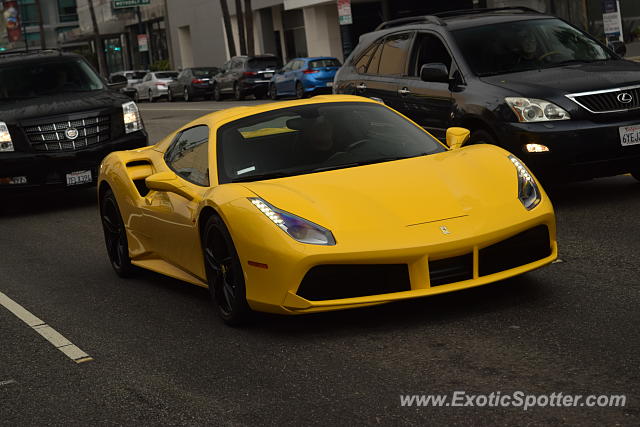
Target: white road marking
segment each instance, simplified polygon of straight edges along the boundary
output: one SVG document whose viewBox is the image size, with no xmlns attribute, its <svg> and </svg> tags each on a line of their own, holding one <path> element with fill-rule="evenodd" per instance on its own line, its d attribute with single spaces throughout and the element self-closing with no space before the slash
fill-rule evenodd
<svg viewBox="0 0 640 427">
<path fill-rule="evenodd" d="M 16 381 L 12 379 L 10 380 L 0 381 L 0 387 L 13 384 L 17 384 L 17 381 Z"/>
<path fill-rule="evenodd" d="M 33 314 L 0 291 L 0 304 L 33 329 L 60 351 L 68 357 L 78 363 L 87 362 L 93 360 L 90 356 L 72 343 L 62 335 Z"/>
</svg>

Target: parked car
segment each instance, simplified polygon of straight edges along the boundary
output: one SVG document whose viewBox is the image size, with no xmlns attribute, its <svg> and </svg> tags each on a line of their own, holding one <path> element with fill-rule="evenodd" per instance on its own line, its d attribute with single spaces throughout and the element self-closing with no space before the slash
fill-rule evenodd
<svg viewBox="0 0 640 427">
<path fill-rule="evenodd" d="M 275 100 L 280 96 L 295 96 L 299 99 L 309 93 L 326 92 L 330 92 L 333 85 L 333 80 L 337 71 L 341 65 L 337 58 L 327 57 L 315 57 L 313 58 L 296 58 L 289 62 L 282 68 L 276 71 L 270 82 L 269 91 L 270 97 Z"/>
<path fill-rule="evenodd" d="M 255 56 L 238 56 L 225 63 L 220 73 L 215 77 L 214 86 L 214 99 L 218 101 L 222 100 L 226 95 L 232 95 L 237 100 L 241 100 L 246 96 L 253 95 L 257 98 L 262 98 L 266 97 L 271 79 L 274 74 L 276 69 L 280 68 L 282 64 L 280 59 L 276 56 L 272 55 L 259 55 Z"/>
<path fill-rule="evenodd" d="M 360 43 L 336 75 L 335 92 L 377 98 L 411 118 L 439 138 L 449 126 L 460 126 L 472 129 L 471 143 L 491 143 L 505 148 L 520 157 L 541 177 L 566 180 L 581 179 L 630 172 L 640 179 L 640 64 L 622 59 L 623 51 L 614 52 L 589 35 L 557 18 L 524 8 L 503 8 L 499 9 L 476 9 L 394 20 L 381 24 L 376 31 L 362 36 Z"/>
<path fill-rule="evenodd" d="M 104 160 L 98 190 L 107 254 L 116 273 L 126 277 L 137 266 L 208 288 L 221 316 L 229 325 L 246 321 L 252 310 L 284 314 L 297 314 L 360 307 L 460 290 L 499 281 L 549 264 L 557 258 L 555 217 L 551 201 L 519 159 L 499 147 L 486 144 L 464 147 L 470 131 L 455 127 L 447 131 L 447 147 L 415 124 L 381 103 L 360 97 L 329 95 L 306 100 L 264 104 L 249 108 L 220 110 L 187 124 L 150 150 L 113 153 Z"/>
<path fill-rule="evenodd" d="M 140 83 L 135 86 L 136 92 L 135 97 L 136 101 L 147 100 L 150 102 L 154 102 L 158 99 L 167 96 L 169 83 L 176 79 L 179 73 L 175 71 L 160 71 L 158 72 L 150 72 L 146 74 Z"/>
<path fill-rule="evenodd" d="M 220 69 L 215 67 L 200 67 L 196 68 L 187 68 L 181 71 L 177 78 L 168 85 L 167 99 L 172 103 L 178 96 L 188 102 L 198 97 L 209 97 L 213 95 L 213 77 L 219 73 Z"/>
<path fill-rule="evenodd" d="M 108 153 L 118 150 L 136 149 L 147 145 L 147 136 L 135 102 L 115 90 L 124 87 L 126 82 L 109 86 L 81 56 L 52 50 L 30 52 L 8 52 L 0 54 L 0 191 L 12 189 L 21 190 L 31 187 L 66 187 L 96 184 L 99 163 Z"/>
</svg>

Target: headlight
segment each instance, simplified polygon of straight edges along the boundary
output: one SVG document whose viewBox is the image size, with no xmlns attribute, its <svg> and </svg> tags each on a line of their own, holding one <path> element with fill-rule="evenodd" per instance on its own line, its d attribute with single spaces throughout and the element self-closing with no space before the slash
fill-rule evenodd
<svg viewBox="0 0 640 427">
<path fill-rule="evenodd" d="M 271 205 L 259 198 L 249 198 L 249 201 L 255 206 L 276 225 L 296 240 L 302 243 L 321 245 L 336 245 L 335 240 L 330 230 L 292 214 L 281 210 Z"/>
<path fill-rule="evenodd" d="M 14 146 L 7 126 L 5 122 L 0 122 L 0 152 L 14 152 Z"/>
<path fill-rule="evenodd" d="M 143 126 L 140 114 L 137 106 L 135 102 L 132 101 L 122 104 L 123 113 L 125 130 L 127 134 L 133 132 L 138 131 L 143 129 Z"/>
<path fill-rule="evenodd" d="M 516 168 L 518 179 L 518 198 L 526 209 L 530 210 L 537 206 L 541 202 L 541 197 L 539 189 L 535 180 L 529 171 L 523 163 L 513 155 L 508 155 L 509 158 Z"/>
<path fill-rule="evenodd" d="M 569 113 L 560 107 L 552 103 L 539 99 L 515 97 L 506 97 L 505 101 L 511 108 L 518 117 L 519 122 L 539 122 L 544 121 L 567 120 L 571 119 Z"/>
</svg>

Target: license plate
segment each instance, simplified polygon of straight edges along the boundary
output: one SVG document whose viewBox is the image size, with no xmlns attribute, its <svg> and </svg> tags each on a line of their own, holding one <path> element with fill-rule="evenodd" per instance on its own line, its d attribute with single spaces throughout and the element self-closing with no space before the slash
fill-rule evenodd
<svg viewBox="0 0 640 427">
<path fill-rule="evenodd" d="M 265 78 L 271 78 L 273 75 L 273 73 L 264 73 L 263 76 Z"/>
<path fill-rule="evenodd" d="M 627 146 L 640 144 L 640 125 L 636 125 L 632 126 L 624 126 L 619 128 L 620 141 L 622 146 Z"/>
<path fill-rule="evenodd" d="M 327 82 L 326 85 L 327 87 L 331 87 L 333 86 L 333 82 Z"/>
<path fill-rule="evenodd" d="M 70 173 L 66 175 L 67 186 L 81 185 L 92 182 L 92 174 L 90 170 L 85 171 L 79 171 Z"/>
</svg>

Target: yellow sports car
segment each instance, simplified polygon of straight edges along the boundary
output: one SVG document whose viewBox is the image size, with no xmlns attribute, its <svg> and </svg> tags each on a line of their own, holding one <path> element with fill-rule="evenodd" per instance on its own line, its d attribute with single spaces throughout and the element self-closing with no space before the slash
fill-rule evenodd
<svg viewBox="0 0 640 427">
<path fill-rule="evenodd" d="M 351 308 L 454 291 L 497 281 L 547 265 L 557 257 L 555 218 L 551 202 L 524 164 L 511 154 L 493 145 L 462 146 L 470 134 L 462 127 L 447 130 L 447 147 L 407 118 L 380 103 L 360 97 L 329 95 L 309 99 L 227 109 L 201 117 L 166 137 L 155 146 L 110 154 L 102 162 L 99 179 L 99 201 L 108 255 L 116 272 L 125 277 L 137 266 L 210 289 L 220 315 L 230 325 L 245 321 L 253 310 L 289 314 Z"/>
</svg>

